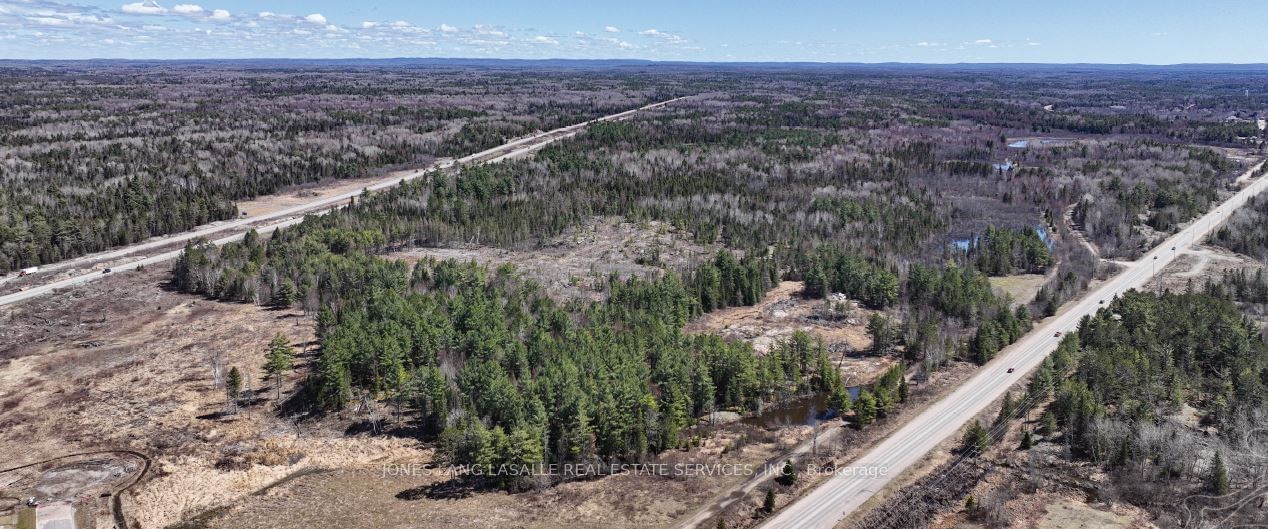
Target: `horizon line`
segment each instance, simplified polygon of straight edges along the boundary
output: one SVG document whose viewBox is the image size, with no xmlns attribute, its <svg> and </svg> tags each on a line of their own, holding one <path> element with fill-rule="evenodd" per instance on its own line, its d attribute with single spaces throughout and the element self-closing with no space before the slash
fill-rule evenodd
<svg viewBox="0 0 1268 529">
<path fill-rule="evenodd" d="M 28 63 L 147 62 L 173 63 L 184 62 L 278 62 L 429 61 L 539 62 L 610 63 L 636 63 L 654 65 L 811 65 L 830 66 L 834 65 L 869 66 L 1082 66 L 1109 67 L 1117 66 L 1132 67 L 1190 67 L 1195 66 L 1268 67 L 1268 62 L 1189 62 L 1167 63 L 1117 62 L 955 62 L 855 61 L 767 60 L 738 60 L 716 61 L 675 60 L 632 58 L 567 58 L 561 57 L 547 58 L 398 56 L 394 57 L 322 57 L 318 58 L 296 57 L 188 58 L 52 58 L 36 59 L 0 58 L 0 63 Z"/>
</svg>

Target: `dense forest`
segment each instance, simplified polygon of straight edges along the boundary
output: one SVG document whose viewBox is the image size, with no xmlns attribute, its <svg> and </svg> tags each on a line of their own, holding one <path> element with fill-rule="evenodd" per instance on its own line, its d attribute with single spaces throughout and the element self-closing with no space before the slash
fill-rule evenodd
<svg viewBox="0 0 1268 529">
<path fill-rule="evenodd" d="M 213 246 L 190 244 L 173 275 L 178 288 L 239 300 L 241 280 L 209 280 L 207 264 L 239 250 L 242 268 L 256 271 L 273 263 L 295 264 L 299 281 L 287 277 L 271 291 L 270 304 L 283 307 L 299 296 L 319 299 L 318 319 L 321 352 L 305 398 L 322 409 L 339 409 L 361 394 L 413 409 L 420 434 L 434 438 L 450 463 L 488 466 L 576 462 L 637 462 L 684 441 L 680 433 L 703 414 L 716 410 L 754 410 L 764 403 L 812 393 L 828 394 L 841 407 L 850 405 L 838 371 L 828 359 L 824 346 L 800 332 L 760 357 L 745 343 L 724 341 L 715 336 L 686 336 L 680 331 L 688 319 L 710 309 L 751 302 L 771 285 L 766 262 L 736 259 L 726 251 L 697 269 L 687 282 L 671 272 L 654 279 L 609 279 L 605 302 L 559 304 L 508 265 L 491 271 L 474 263 L 424 261 L 413 267 L 365 254 L 330 230 L 323 229 L 264 242 L 253 236 L 216 254 Z M 516 488 L 537 484 L 508 478 L 501 486 Z"/>
<path fill-rule="evenodd" d="M 1078 332 L 1069 334 L 1031 381 L 1030 395 L 1054 398 L 1040 422 L 1040 434 L 1069 446 L 1071 457 L 1103 465 L 1114 479 L 1113 493 L 1139 505 L 1171 510 L 1182 497 L 1196 492 L 1221 493 L 1210 488 L 1212 476 L 1222 473 L 1224 484 L 1252 479 L 1262 464 L 1263 437 L 1258 431 L 1268 399 L 1268 350 L 1261 325 L 1246 318 L 1237 304 L 1223 297 L 1219 288 L 1213 293 L 1143 293 L 1131 291 L 1082 323 Z M 1229 466 L 1218 470 L 1211 461 L 1222 458 Z"/>
<path fill-rule="evenodd" d="M 1011 231 L 1057 221 L 1071 205 L 1076 222 L 1107 256 L 1131 256 L 1157 231 L 1167 232 L 1207 206 L 1240 168 L 1219 153 L 1193 144 L 1255 147 L 1253 120 L 1229 121 L 1265 103 L 1241 98 L 1219 75 L 1196 72 L 1174 77 L 1134 70 L 1108 77 L 1083 71 L 1057 77 L 1037 72 L 959 72 L 926 70 L 797 71 L 677 66 L 616 71 L 359 65 L 345 68 L 235 66 L 231 61 L 203 67 L 78 65 L 6 68 L 0 71 L 5 103 L 0 113 L 0 272 L 89 253 L 235 216 L 234 201 L 340 178 L 365 176 L 486 149 L 512 138 L 679 95 L 694 94 L 694 100 L 624 122 L 594 127 L 588 137 L 544 156 L 573 167 L 565 179 L 552 171 L 544 191 L 574 186 L 670 184 L 658 176 L 683 170 L 695 173 L 695 188 L 664 187 L 636 195 L 643 203 L 616 206 L 669 218 L 703 239 L 728 238 L 749 246 L 842 233 L 867 257 L 937 252 L 950 241 L 969 239 L 993 226 Z M 771 226 L 769 215 L 800 217 L 795 225 Z M 629 193 L 615 188 L 601 198 Z"/>
<path fill-rule="evenodd" d="M 329 407 L 340 406 L 357 390 L 408 402 L 419 411 L 422 431 L 436 435 L 443 454 L 453 463 L 498 466 L 542 463 L 639 461 L 682 442 L 681 432 L 703 414 L 718 409 L 752 410 L 776 397 L 818 392 L 843 395 L 844 386 L 821 346 L 800 333 L 759 358 L 746 344 L 725 342 L 713 336 L 686 337 L 679 330 L 700 305 L 674 273 L 657 280 L 612 280 L 606 302 L 562 308 L 508 267 L 491 272 L 479 266 L 448 261 L 418 264 L 405 285 L 375 290 L 322 315 L 322 352 L 313 389 L 318 402 Z"/>
<path fill-rule="evenodd" d="M 417 413 L 423 434 L 434 435 L 453 462 L 635 461 L 681 442 L 679 433 L 700 414 L 716 409 L 753 410 L 761 404 L 809 393 L 827 393 L 839 408 L 850 405 L 838 372 L 829 362 L 823 346 L 800 333 L 763 356 L 756 355 L 748 344 L 724 342 L 715 336 L 688 338 L 680 332 L 687 320 L 709 310 L 754 303 L 784 274 L 793 273 L 777 259 L 786 252 L 718 252 L 712 260 L 650 278 L 608 278 L 604 302 L 559 304 L 508 266 L 492 272 L 476 264 L 424 262 L 414 267 L 373 255 L 401 244 L 442 244 L 471 236 L 483 225 L 503 244 L 526 244 L 567 225 L 545 222 L 547 209 L 519 191 L 519 176 L 539 162 L 511 162 L 463 168 L 452 178 L 442 174 L 362 196 L 355 204 L 277 232 L 267 242 L 251 231 L 242 242 L 219 247 L 202 242 L 191 243 L 173 268 L 174 287 L 226 301 L 247 301 L 281 307 L 297 305 L 317 314 L 322 348 L 306 399 L 319 408 L 338 409 L 361 394 L 402 404 Z M 1015 317 L 1006 300 L 995 296 L 981 271 L 949 265 L 945 269 L 916 267 L 906 288 L 895 270 L 825 242 L 808 256 L 814 270 L 824 271 L 824 291 L 845 292 L 876 308 L 927 303 L 924 324 L 954 320 L 965 326 Z M 861 396 L 860 425 L 887 414 L 899 399 L 897 383 L 882 381 Z M 942 351 L 933 368 L 961 351 L 933 332 L 921 354 Z M 517 210 L 533 215 L 502 235 L 495 229 L 509 227 L 490 217 L 498 210 L 513 219 Z M 525 446 L 537 442 L 548 453 L 523 451 Z M 1001 346 L 1020 333 L 998 337 Z"/>
<path fill-rule="evenodd" d="M 1126 179 L 1118 172 L 1099 163 L 1082 162 L 1084 174 L 1100 176 L 1095 187 L 1074 208 L 1072 218 L 1100 248 L 1102 255 L 1135 258 L 1157 240 L 1145 233 L 1145 229 L 1163 233 L 1174 232 L 1179 225 L 1202 214 L 1219 199 L 1221 190 L 1228 189 L 1233 176 L 1240 167 L 1229 159 L 1213 151 L 1147 143 L 1131 145 L 1132 158 L 1157 160 L 1161 163 L 1144 174 L 1128 172 Z M 1144 175 L 1151 182 L 1138 180 Z"/>
<path fill-rule="evenodd" d="M 1268 276 L 1263 268 L 1254 268 L 1252 269 L 1229 269 L 1217 280 L 1208 280 L 1204 288 L 1209 294 L 1253 306 L 1263 306 L 1268 305 Z"/>
<path fill-rule="evenodd" d="M 670 78 L 659 81 L 619 75 L 508 72 L 445 68 L 409 69 L 365 67 L 340 70 L 237 69 L 229 67 L 190 69 L 157 67 L 120 70 L 90 67 L 57 69 L 12 68 L 0 70 L 0 86 L 5 86 L 0 126 L 0 272 L 65 259 L 236 216 L 235 201 L 335 179 L 367 176 L 395 168 L 416 167 L 440 157 L 458 157 L 502 144 L 512 138 L 629 109 L 676 93 Z"/>
<path fill-rule="evenodd" d="M 393 403 L 451 462 L 483 465 L 639 461 L 684 442 L 684 432 L 700 416 L 714 410 L 749 411 L 797 395 L 824 393 L 860 427 L 891 411 L 902 395 L 909 366 L 921 377 L 955 359 L 986 363 L 1101 273 L 1096 256 L 1125 256 L 1199 213 L 1222 194 L 1242 167 L 1213 149 L 1177 143 L 1197 138 L 1201 120 L 1126 120 L 1103 108 L 1063 109 L 1064 120 L 1013 102 L 1019 87 L 1005 82 L 976 95 L 989 112 L 967 112 L 962 93 L 935 93 L 888 78 L 807 74 L 701 75 L 680 71 L 677 89 L 709 88 L 687 100 L 614 122 L 596 124 L 527 158 L 442 171 L 358 198 L 353 204 L 262 238 L 253 232 L 234 245 L 191 243 L 173 268 L 172 286 L 215 299 L 301 308 L 316 316 L 322 348 L 300 400 L 318 410 L 336 410 L 359 398 Z M 1131 394 L 1120 354 L 1147 357 L 1137 371 L 1149 378 L 1166 371 L 1169 391 L 1206 394 L 1214 381 L 1194 377 L 1202 362 L 1233 362 L 1213 370 L 1262 369 L 1222 357 L 1212 360 L 1204 344 L 1214 335 L 1144 338 L 1155 332 L 1213 332 L 1178 325 L 1184 302 L 1211 315 L 1202 325 L 1231 324 L 1220 300 L 1187 293 L 1153 302 L 1132 295 L 1113 306 L 1123 319 L 1089 322 L 1048 366 L 1046 387 L 1058 386 L 1060 404 L 1087 392 L 1103 392 L 1091 417 L 1160 412 L 1165 401 Z M 475 246 L 529 251 L 599 216 L 664 223 L 698 242 L 722 248 L 711 259 L 638 277 L 612 275 L 601 280 L 598 299 L 562 301 L 513 268 L 426 259 L 413 266 L 381 255 L 403 248 Z M 800 332 L 759 355 L 746 343 L 681 332 L 687 321 L 713 310 L 754 304 L 780 280 L 802 280 L 805 298 L 824 299 L 839 293 L 874 312 L 868 324 L 873 354 L 901 356 L 904 361 L 851 402 L 823 344 Z M 1034 304 L 1019 304 L 991 288 L 991 275 L 1048 274 Z M 1207 409 L 1215 422 L 1239 415 L 1236 387 Z M 1009 137 L 1056 129 L 1078 137 L 1020 144 Z M 1087 96 L 1056 82 L 1045 96 L 1063 100 Z M 1069 433 L 1092 424 L 1067 413 L 1060 424 Z M 1077 340 L 1106 348 L 1104 356 L 1080 354 Z M 511 489 L 537 485 L 512 478 L 498 484 Z M 966 81 L 946 76 L 937 82 L 954 87 Z M 1249 326 L 1231 328 L 1250 342 Z"/>
<path fill-rule="evenodd" d="M 971 242 L 967 250 L 968 257 L 976 268 L 989 275 L 996 276 L 1010 275 L 1016 273 L 1043 273 L 1052 262 L 1051 252 L 1037 231 L 1025 229 L 1017 230 L 1003 230 L 992 226 L 980 237 Z"/>
<path fill-rule="evenodd" d="M 1268 230 L 1263 229 L 1268 223 L 1268 200 L 1261 196 L 1251 197 L 1246 204 L 1235 212 L 1228 221 L 1211 235 L 1210 242 L 1238 253 L 1256 258 L 1264 262 L 1268 262 Z"/>
<path fill-rule="evenodd" d="M 1055 412 L 1059 425 L 1068 426 L 1075 447 L 1104 462 L 1108 453 L 1094 450 L 1105 443 L 1081 432 L 1090 432 L 1093 420 L 1103 417 L 1139 423 L 1170 415 L 1187 403 L 1204 411 L 1206 419 L 1226 432 L 1265 404 L 1268 393 L 1264 385 L 1268 378 L 1268 347 L 1263 343 L 1259 326 L 1246 319 L 1235 304 L 1204 294 L 1171 294 L 1155 295 L 1132 292 L 1112 303 L 1109 308 L 1083 324 L 1076 338 L 1080 349 L 1073 378 L 1058 388 Z"/>
</svg>

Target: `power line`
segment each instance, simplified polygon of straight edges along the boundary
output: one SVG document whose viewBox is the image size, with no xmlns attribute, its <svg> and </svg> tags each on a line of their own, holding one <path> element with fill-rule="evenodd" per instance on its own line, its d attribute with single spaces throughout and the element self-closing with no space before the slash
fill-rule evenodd
<svg viewBox="0 0 1268 529">
<path fill-rule="evenodd" d="M 976 459 L 981 453 L 981 447 L 975 446 L 962 452 L 954 462 L 940 470 L 938 476 L 930 483 L 916 485 L 919 489 L 917 499 L 925 504 L 946 486 L 965 462 Z M 1016 405 L 1006 418 L 997 421 L 986 434 L 992 443 L 1001 439 L 1008 430 L 1011 422 L 1019 417 L 1020 413 L 1026 413 L 1041 400 L 1040 395 L 1027 393 L 1027 398 Z M 854 526 L 866 529 L 900 527 L 896 523 L 900 516 L 904 519 L 909 519 L 912 514 L 910 510 L 900 510 L 883 506 L 879 520 L 873 515 L 867 516 Z"/>
</svg>

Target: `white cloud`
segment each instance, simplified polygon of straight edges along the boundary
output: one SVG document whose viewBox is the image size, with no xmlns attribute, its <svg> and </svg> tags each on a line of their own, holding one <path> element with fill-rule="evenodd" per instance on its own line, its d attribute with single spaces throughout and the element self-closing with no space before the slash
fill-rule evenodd
<svg viewBox="0 0 1268 529">
<path fill-rule="evenodd" d="M 146 1 L 121 5 L 121 10 L 126 13 L 152 15 L 162 14 L 168 11 L 153 0 L 144 0 Z"/>
<path fill-rule="evenodd" d="M 36 42 L 35 29 L 44 31 L 44 42 L 60 42 L 67 50 L 78 44 L 99 46 L 103 38 L 115 38 L 119 46 L 153 46 L 155 56 L 249 55 L 252 50 L 271 50 L 275 53 L 298 56 L 344 56 L 352 49 L 369 50 L 367 56 L 401 56 L 410 52 L 411 46 L 435 46 L 440 55 L 487 56 L 515 55 L 532 56 L 604 55 L 626 56 L 642 50 L 657 55 L 673 47 L 673 53 L 683 54 L 693 42 L 661 29 L 601 25 L 572 27 L 573 31 L 554 32 L 547 28 L 507 27 L 491 24 L 455 26 L 434 19 L 427 26 L 388 18 L 349 19 L 340 24 L 311 7 L 277 12 L 261 10 L 217 9 L 217 5 L 238 5 L 207 0 L 120 0 L 104 8 L 64 3 L 85 0 L 0 0 L 0 40 L 11 27 L 25 28 L 16 37 Z"/>
<path fill-rule="evenodd" d="M 605 38 L 603 40 L 616 46 L 623 49 L 634 49 L 638 47 L 625 41 L 615 38 Z"/>
<path fill-rule="evenodd" d="M 1039 46 L 1042 44 L 1038 42 L 1029 41 L 1025 44 L 1028 46 Z"/>
<path fill-rule="evenodd" d="M 89 25 L 102 26 L 113 23 L 110 18 L 75 12 L 60 12 L 53 10 L 31 10 L 29 16 L 24 16 L 25 21 L 35 25 L 55 27 L 66 27 L 74 25 Z"/>
<path fill-rule="evenodd" d="M 990 39 L 979 39 L 975 41 L 974 40 L 974 44 L 981 45 L 988 45 L 992 44 L 992 40 Z"/>
<path fill-rule="evenodd" d="M 73 22 L 77 23 L 98 24 L 107 24 L 112 22 L 112 19 L 100 17 L 95 15 L 87 15 L 83 14 L 73 13 L 67 15 L 67 18 Z"/>
<path fill-rule="evenodd" d="M 402 34 L 428 34 L 432 31 L 426 28 L 422 28 L 403 20 L 389 21 L 366 21 L 361 23 L 360 28 L 366 30 L 374 30 L 381 33 L 377 40 L 395 38 L 386 36 L 386 31 L 393 31 Z"/>
<path fill-rule="evenodd" d="M 28 20 L 36 24 L 47 26 L 60 26 L 69 24 L 69 20 L 61 18 L 49 17 L 27 17 Z"/>
<path fill-rule="evenodd" d="M 638 32 L 638 34 L 645 37 L 661 39 L 664 42 L 676 44 L 685 42 L 685 39 L 677 35 L 661 31 L 653 28 Z"/>
</svg>

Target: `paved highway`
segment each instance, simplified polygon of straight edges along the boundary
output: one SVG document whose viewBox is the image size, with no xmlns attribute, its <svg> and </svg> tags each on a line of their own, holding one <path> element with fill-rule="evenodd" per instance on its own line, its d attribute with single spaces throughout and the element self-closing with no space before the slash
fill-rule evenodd
<svg viewBox="0 0 1268 529">
<path fill-rule="evenodd" d="M 991 362 L 981 368 L 980 372 L 951 394 L 934 404 L 907 424 L 849 465 L 853 475 L 841 472 L 782 510 L 761 526 L 766 529 L 831 529 L 878 491 L 945 440 L 958 434 L 962 426 L 996 400 L 1010 387 L 1028 375 L 1056 346 L 1060 339 L 1053 334 L 1075 330 L 1083 316 L 1092 314 L 1116 296 L 1128 290 L 1141 287 L 1155 274 L 1196 241 L 1201 240 L 1248 200 L 1268 187 L 1268 177 L 1260 177 L 1152 250 L 1079 300 L 1066 306 L 1056 315 L 1042 322 L 1016 343 L 1005 349 Z M 1247 174 L 1252 174 L 1265 162 L 1259 162 Z"/>
<path fill-rule="evenodd" d="M 328 211 L 343 205 L 363 192 L 359 190 L 324 198 L 265 214 L 226 221 L 188 232 L 167 236 L 90 256 L 91 261 L 101 261 L 119 258 L 233 230 L 242 232 L 214 240 L 214 244 L 221 245 L 241 239 L 249 228 L 263 222 L 282 219 L 256 229 L 261 235 L 301 222 L 303 214 Z M 638 112 L 660 107 L 685 98 L 681 97 L 656 103 L 515 140 L 499 146 L 455 160 L 442 160 L 428 167 L 399 176 L 388 178 L 364 188 L 373 191 L 396 185 L 403 181 L 419 178 L 434 170 L 472 164 L 496 162 L 525 155 L 557 141 L 574 136 L 587 126 L 597 122 L 623 119 Z M 109 275 L 98 271 L 83 274 L 31 287 L 29 289 L 0 297 L 0 306 L 8 305 L 96 280 Z M 132 270 L 178 258 L 182 250 L 172 250 L 126 263 L 111 266 L 112 273 Z M 65 264 L 48 265 L 48 270 L 67 268 Z"/>
</svg>

